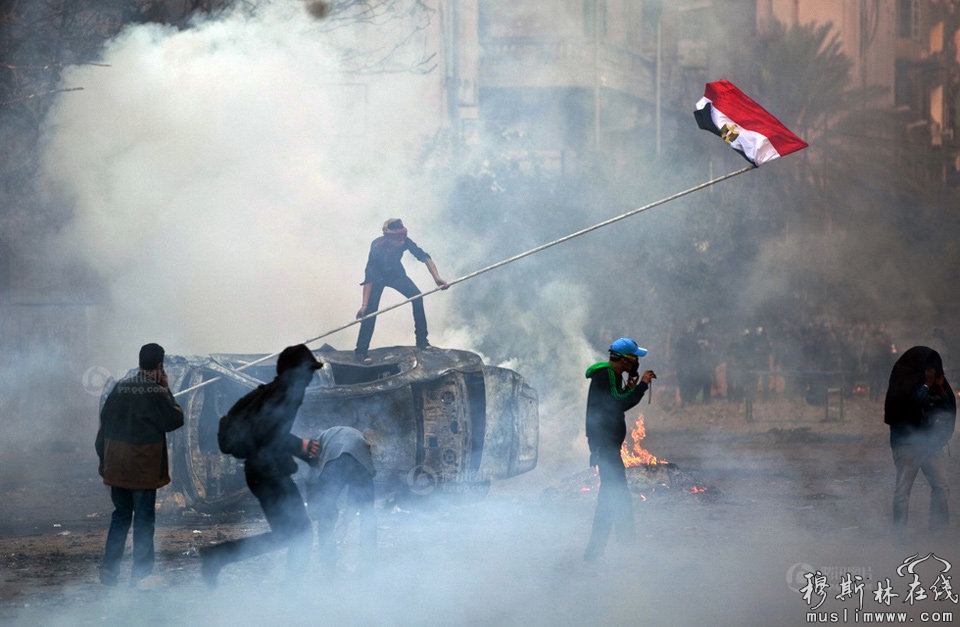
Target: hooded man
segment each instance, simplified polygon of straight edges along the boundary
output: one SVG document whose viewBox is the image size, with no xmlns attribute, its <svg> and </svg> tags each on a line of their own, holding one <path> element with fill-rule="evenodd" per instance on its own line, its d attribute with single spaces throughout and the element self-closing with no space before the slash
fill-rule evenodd
<svg viewBox="0 0 960 627">
<path fill-rule="evenodd" d="M 139 371 L 134 375 L 117 383 L 106 399 L 100 413 L 100 426 L 94 443 L 99 460 L 99 471 L 104 483 L 110 487 L 114 508 L 99 571 L 101 583 L 111 586 L 118 584 L 118 564 L 123 556 L 127 533 L 133 524 L 133 562 L 130 584 L 135 586 L 153 572 L 155 560 L 154 545 L 156 490 L 170 483 L 166 434 L 184 425 L 183 412 L 172 396 L 163 366 L 164 349 L 156 343 L 142 345 L 139 355 Z"/>
<path fill-rule="evenodd" d="M 585 554 L 585 561 L 592 562 L 602 556 L 612 528 L 616 525 L 618 540 L 629 544 L 636 540 L 631 500 L 620 450 L 627 434 L 625 412 L 639 403 L 656 374 L 650 369 L 639 375 L 639 358 L 646 355 L 648 351 L 629 338 L 619 338 L 609 347 L 609 361 L 597 363 L 588 368 L 585 376 L 590 381 L 586 412 L 586 433 L 590 454 L 590 465 L 598 468 L 600 484 L 591 535 Z"/>
<path fill-rule="evenodd" d="M 253 451 L 245 458 L 244 469 L 246 484 L 259 501 L 271 530 L 263 534 L 221 543 L 202 549 L 202 576 L 209 586 L 215 587 L 220 570 L 228 564 L 288 546 L 288 568 L 293 576 L 297 569 L 304 569 L 308 562 L 313 543 L 312 526 L 299 490 L 291 476 L 297 471 L 296 456 L 311 464 L 319 451 L 318 441 L 297 437 L 290 432 L 307 388 L 314 375 L 323 365 L 303 343 L 285 348 L 278 357 L 276 367 L 277 375 L 272 382 L 260 386 L 237 401 L 229 412 L 244 413 L 250 427 L 250 447 Z"/>
<path fill-rule="evenodd" d="M 921 469 L 931 488 L 929 523 L 931 531 L 943 527 L 949 522 L 946 447 L 954 431 L 956 418 L 956 398 L 944 375 L 942 360 L 938 352 L 926 346 L 915 346 L 903 353 L 893 366 L 885 399 L 884 420 L 890 427 L 890 440 L 896 471 L 896 480 L 893 501 L 893 521 L 895 533 L 902 536 L 906 532 L 911 488 L 918 473 Z"/>
<path fill-rule="evenodd" d="M 434 262 L 430 256 L 407 237 L 407 229 L 399 218 L 391 218 L 384 222 L 382 229 L 383 234 L 371 243 L 362 286 L 363 290 L 362 304 L 356 315 L 359 319 L 370 313 L 377 311 L 384 288 L 390 287 L 401 293 L 406 298 L 411 298 L 421 293 L 418 287 L 407 275 L 401 261 L 403 254 L 408 251 L 418 260 L 426 265 L 438 287 L 446 289 L 449 285 L 441 278 Z M 426 318 L 422 297 L 411 301 L 414 320 L 416 345 L 420 350 L 429 347 Z M 361 321 L 355 352 L 357 359 L 365 363 L 376 322 L 376 315 Z"/>
</svg>

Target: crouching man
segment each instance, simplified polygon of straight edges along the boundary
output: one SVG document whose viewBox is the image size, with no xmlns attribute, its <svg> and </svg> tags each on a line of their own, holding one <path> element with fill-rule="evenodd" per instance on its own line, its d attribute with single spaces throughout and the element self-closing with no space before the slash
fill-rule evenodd
<svg viewBox="0 0 960 627">
<path fill-rule="evenodd" d="M 349 524 L 351 517 L 359 514 L 360 560 L 360 570 L 369 570 L 375 565 L 377 549 L 377 524 L 374 505 L 374 478 L 375 473 L 370 446 L 360 431 L 351 427 L 337 426 L 325 430 L 319 435 L 320 449 L 316 464 L 311 466 L 306 483 L 306 489 L 309 512 L 316 524 L 321 569 L 327 575 L 335 574 L 338 558 L 335 533 L 338 521 L 342 515 L 344 524 Z"/>
</svg>

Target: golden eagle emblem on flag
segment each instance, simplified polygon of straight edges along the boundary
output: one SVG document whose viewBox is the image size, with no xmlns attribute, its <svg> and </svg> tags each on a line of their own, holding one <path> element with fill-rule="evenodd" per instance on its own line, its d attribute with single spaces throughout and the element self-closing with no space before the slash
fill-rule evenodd
<svg viewBox="0 0 960 627">
<path fill-rule="evenodd" d="M 725 142 L 729 144 L 736 140 L 739 135 L 736 125 L 732 124 L 724 124 L 720 131 L 720 136 Z"/>
</svg>

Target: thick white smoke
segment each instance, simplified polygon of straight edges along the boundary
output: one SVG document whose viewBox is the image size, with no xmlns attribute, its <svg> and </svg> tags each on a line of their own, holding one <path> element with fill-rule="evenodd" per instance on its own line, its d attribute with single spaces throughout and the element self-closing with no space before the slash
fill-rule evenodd
<svg viewBox="0 0 960 627">
<path fill-rule="evenodd" d="M 242 13 L 180 30 L 152 25 L 132 26 L 106 45 L 100 65 L 78 67 L 65 74 L 65 85 L 84 89 L 63 98 L 50 118 L 45 164 L 50 189 L 74 210 L 75 217 L 54 247 L 91 265 L 109 287 L 109 299 L 93 331 L 108 367 L 130 366 L 141 343 L 157 340 L 172 354 L 201 354 L 209 352 L 273 352 L 351 321 L 360 304 L 360 286 L 368 246 L 387 217 L 404 217 L 413 238 L 429 252 L 443 231 L 434 218 L 438 194 L 418 177 L 417 154 L 423 139 L 438 131 L 440 82 L 435 74 L 348 76 L 337 67 L 340 55 L 301 4 L 259 6 L 255 18 Z M 375 339 L 379 344 L 412 343 L 412 326 L 407 312 L 380 319 Z M 327 340 L 339 348 L 351 348 L 357 327 Z M 426 290 L 433 282 L 420 263 L 409 274 Z M 442 319 L 443 301 L 435 298 L 427 306 L 433 321 Z"/>
</svg>

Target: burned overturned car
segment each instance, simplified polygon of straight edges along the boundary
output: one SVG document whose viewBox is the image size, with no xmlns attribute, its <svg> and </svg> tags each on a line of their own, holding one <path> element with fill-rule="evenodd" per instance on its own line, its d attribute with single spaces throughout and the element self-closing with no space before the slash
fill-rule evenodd
<svg viewBox="0 0 960 627">
<path fill-rule="evenodd" d="M 292 432 L 302 437 L 313 437 L 326 428 L 339 424 L 360 429 L 372 445 L 378 497 L 421 496 L 438 492 L 484 491 L 492 480 L 505 479 L 532 470 L 537 464 L 539 425 L 537 394 L 516 371 L 485 365 L 478 354 L 460 350 L 431 348 L 422 350 L 401 346 L 371 350 L 369 364 L 358 363 L 351 352 L 336 350 L 326 344 L 314 353 L 326 364 L 307 391 Z M 185 414 L 185 427 L 168 435 L 172 483 L 169 497 L 178 506 L 214 510 L 232 505 L 247 497 L 241 461 L 219 451 L 217 440 L 218 422 L 236 400 L 260 384 L 274 379 L 275 358 L 261 360 L 263 355 L 218 354 L 201 357 L 166 356 L 165 363 L 169 384 Z"/>
</svg>

